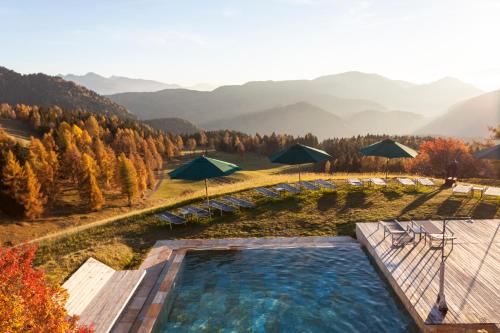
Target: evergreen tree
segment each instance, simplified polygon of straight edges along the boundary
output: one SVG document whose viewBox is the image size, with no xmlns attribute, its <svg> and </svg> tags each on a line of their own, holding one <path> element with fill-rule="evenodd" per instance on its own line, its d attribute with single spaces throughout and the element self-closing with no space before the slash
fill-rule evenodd
<svg viewBox="0 0 500 333">
<path fill-rule="evenodd" d="M 118 174 L 119 182 L 121 188 L 122 194 L 126 195 L 128 199 L 129 206 L 132 206 L 132 201 L 136 198 L 138 194 L 137 173 L 135 168 L 132 162 L 122 153 L 118 159 L 119 170 Z"/>
</svg>

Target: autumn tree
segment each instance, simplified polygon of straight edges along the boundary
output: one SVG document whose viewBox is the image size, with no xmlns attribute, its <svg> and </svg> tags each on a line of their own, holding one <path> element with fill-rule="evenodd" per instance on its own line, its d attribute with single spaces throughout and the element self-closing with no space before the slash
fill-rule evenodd
<svg viewBox="0 0 500 333">
<path fill-rule="evenodd" d="M 46 198 L 41 191 L 41 187 L 39 182 L 29 162 L 26 162 L 23 169 L 22 188 L 21 201 L 24 207 L 26 217 L 33 220 L 39 217 L 43 214 L 44 210 L 44 205 L 46 202 Z"/>
<path fill-rule="evenodd" d="M 99 174 L 105 188 L 109 189 L 111 185 L 112 181 L 114 177 L 116 166 L 116 157 L 114 151 L 109 147 L 105 146 L 101 139 L 96 138 L 94 142 L 94 150 L 96 159 L 99 169 Z"/>
<path fill-rule="evenodd" d="M 190 151 L 194 154 L 194 152 L 196 148 L 197 144 L 195 139 L 192 137 L 188 139 L 187 146 Z"/>
<path fill-rule="evenodd" d="M 324 165 L 324 173 L 329 173 L 327 174 L 331 173 L 331 162 L 328 160 L 327 160 Z"/>
<path fill-rule="evenodd" d="M 138 192 L 140 195 L 144 194 L 148 187 L 152 188 L 155 184 L 155 180 L 153 172 L 150 166 L 146 163 L 143 160 L 138 154 L 133 154 L 129 157 L 136 171 L 137 177 L 137 182 Z"/>
<path fill-rule="evenodd" d="M 243 144 L 238 136 L 235 136 L 234 143 L 234 150 L 241 155 L 245 152 L 245 148 L 244 144 Z"/>
<path fill-rule="evenodd" d="M 76 183 L 78 179 L 78 175 L 80 164 L 82 154 L 76 145 L 71 142 L 67 147 L 63 155 L 63 165 L 66 174 L 70 175 L 74 183 Z"/>
<path fill-rule="evenodd" d="M 183 150 L 184 146 L 184 142 L 181 136 L 179 135 L 177 135 L 175 139 L 175 144 L 176 148 L 180 153 Z"/>
<path fill-rule="evenodd" d="M 126 195 L 128 199 L 129 206 L 133 206 L 132 205 L 133 200 L 137 197 L 138 193 L 137 172 L 131 160 L 126 157 L 124 153 L 121 153 L 118 159 L 118 173 L 119 183 L 121 188 L 122 194 Z"/>
<path fill-rule="evenodd" d="M 10 149 L 7 154 L 6 161 L 5 165 L 2 170 L 3 184 L 7 187 L 9 196 L 20 203 L 23 192 L 23 169 Z"/>
<path fill-rule="evenodd" d="M 81 162 L 79 179 L 78 184 L 79 193 L 81 198 L 87 202 L 88 207 L 92 210 L 100 210 L 105 202 L 104 197 L 99 187 L 97 180 L 97 164 L 95 160 L 89 155 L 87 153 L 83 153 Z"/>
<path fill-rule="evenodd" d="M 31 142 L 29 155 L 30 157 L 30 163 L 41 185 L 42 191 L 50 203 L 52 203 L 56 200 L 59 188 L 57 181 L 57 176 L 59 165 L 57 154 L 54 150 L 48 150 L 44 144 L 38 139 L 32 137 Z"/>
<path fill-rule="evenodd" d="M 0 332 L 40 332 L 63 333 L 88 333 L 93 332 L 92 328 L 78 325 L 78 316 L 69 316 L 64 306 L 68 296 L 65 290 L 57 286 L 50 286 L 46 281 L 43 271 L 32 268 L 32 263 L 36 248 L 30 245 L 8 248 L 0 248 Z"/>
</svg>

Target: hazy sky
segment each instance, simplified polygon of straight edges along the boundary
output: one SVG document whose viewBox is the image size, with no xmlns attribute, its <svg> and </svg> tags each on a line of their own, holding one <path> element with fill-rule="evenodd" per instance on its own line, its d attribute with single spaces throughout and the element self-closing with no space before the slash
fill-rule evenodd
<svg viewBox="0 0 500 333">
<path fill-rule="evenodd" d="M 54 1 L 0 0 L 1 39 L 0 64 L 20 72 L 70 73 L 81 74 L 91 71 L 104 75 L 118 75 L 153 79 L 186 85 L 201 82 L 220 84 L 242 83 L 253 80 L 312 78 L 323 75 L 353 70 L 378 73 L 391 78 L 419 82 L 427 82 L 446 76 L 454 76 L 489 90 L 500 88 L 500 0 L 378 0 L 368 1 L 346 0 L 252 0 L 243 1 L 193 0 L 136 0 L 118 1 L 102 0 Z"/>
</svg>

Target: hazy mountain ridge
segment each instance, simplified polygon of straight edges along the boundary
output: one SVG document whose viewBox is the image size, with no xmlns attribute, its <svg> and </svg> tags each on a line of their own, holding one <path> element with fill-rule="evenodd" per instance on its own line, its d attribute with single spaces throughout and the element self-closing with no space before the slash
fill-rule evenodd
<svg viewBox="0 0 500 333">
<path fill-rule="evenodd" d="M 76 75 L 72 74 L 64 75 L 58 75 L 68 81 L 72 81 L 79 85 L 80 85 L 104 95 L 114 94 L 124 92 L 146 92 L 157 91 L 167 89 L 176 89 L 181 87 L 175 84 L 168 84 L 152 80 L 139 79 L 117 76 L 105 77 L 94 73 L 90 72 L 84 75 Z"/>
<path fill-rule="evenodd" d="M 131 118 L 136 117 L 124 107 L 115 103 L 108 98 L 100 95 L 86 88 L 65 80 L 59 77 L 46 75 L 41 73 L 22 75 L 4 67 L 0 67 L 0 101 L 14 105 L 20 103 L 45 107 L 50 107 L 56 105 L 66 109 L 74 109 L 81 108 L 97 114 L 113 114 L 118 116 Z"/>
<path fill-rule="evenodd" d="M 180 89 L 163 90 L 153 93 L 128 93 L 109 95 L 111 99 L 123 105 L 143 119 L 166 117 L 180 117 L 198 123 L 202 123 L 236 117 L 245 114 L 252 113 L 285 105 L 289 105 L 303 101 L 338 115 L 344 116 L 368 110 L 384 111 L 393 110 L 401 110 L 429 115 L 436 115 L 446 111 L 451 105 L 481 93 L 480 90 L 456 79 L 446 78 L 429 84 L 419 85 L 404 81 L 388 79 L 380 75 L 357 72 L 348 72 L 339 74 L 320 77 L 313 80 L 266 81 L 254 81 L 240 85 L 222 86 L 210 92 L 203 92 Z"/>
<path fill-rule="evenodd" d="M 469 138 L 489 137 L 488 127 L 493 127 L 500 124 L 500 90 L 496 90 L 464 101 L 452 106 L 448 112 L 416 131 L 417 134 L 451 136 Z"/>
<path fill-rule="evenodd" d="M 194 124 L 184 119 L 178 118 L 161 118 L 159 119 L 155 119 L 147 120 L 143 121 L 150 126 L 155 129 L 174 134 L 192 134 L 200 132 L 201 128 Z"/>
</svg>

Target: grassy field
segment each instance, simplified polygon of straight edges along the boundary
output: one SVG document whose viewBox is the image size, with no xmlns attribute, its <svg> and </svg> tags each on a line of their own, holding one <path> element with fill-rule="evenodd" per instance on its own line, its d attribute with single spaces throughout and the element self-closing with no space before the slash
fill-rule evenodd
<svg viewBox="0 0 500 333">
<path fill-rule="evenodd" d="M 250 185 L 257 186 L 255 178 L 219 187 L 215 193 L 232 192 L 236 191 L 238 196 L 253 200 L 257 204 L 255 208 L 221 216 L 216 216 L 210 220 L 192 221 L 186 226 L 177 226 L 172 230 L 151 212 L 109 223 L 41 242 L 36 259 L 37 264 L 44 268 L 53 282 L 61 282 L 90 256 L 94 257 L 117 269 L 133 268 L 138 266 L 151 246 L 158 240 L 164 239 L 293 236 L 330 235 L 354 235 L 354 223 L 364 221 L 376 221 L 380 219 L 399 218 L 404 220 L 412 218 L 419 219 L 436 218 L 453 215 L 471 215 L 477 218 L 500 218 L 498 210 L 498 201 L 481 201 L 476 197 L 450 197 L 451 191 L 439 189 L 404 189 L 394 184 L 386 189 L 350 189 L 342 181 L 337 191 L 304 192 L 296 196 L 288 195 L 276 200 L 267 199 L 251 190 L 242 190 Z M 172 203 L 171 209 L 191 201 L 198 203 L 200 199 L 195 192 L 180 202 Z M 297 175 L 270 175 L 268 179 L 261 177 L 260 182 L 264 183 L 275 177 L 290 178 Z"/>
</svg>

